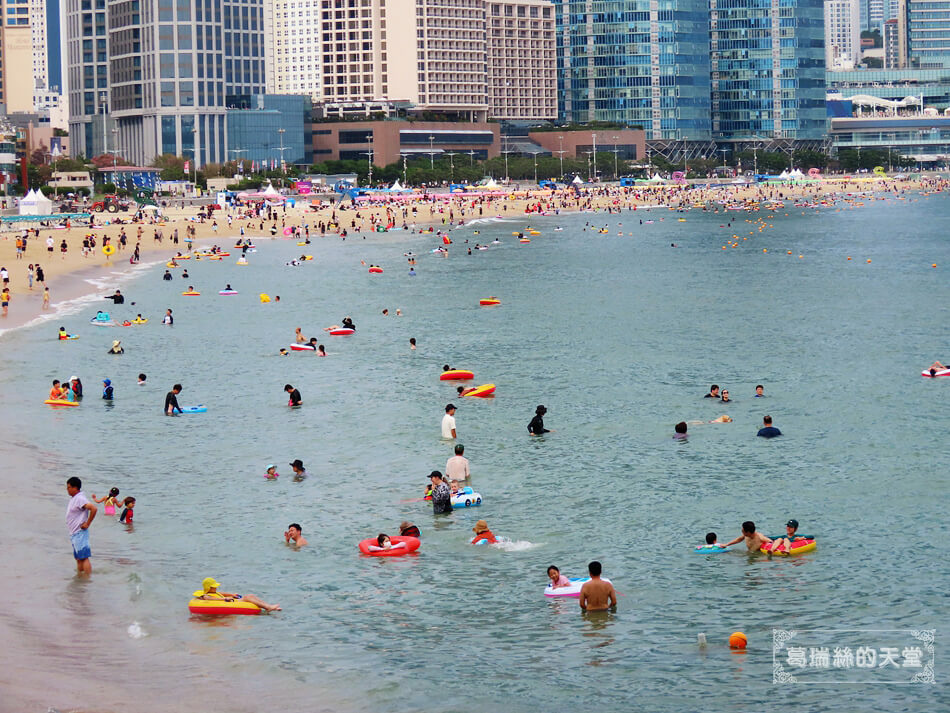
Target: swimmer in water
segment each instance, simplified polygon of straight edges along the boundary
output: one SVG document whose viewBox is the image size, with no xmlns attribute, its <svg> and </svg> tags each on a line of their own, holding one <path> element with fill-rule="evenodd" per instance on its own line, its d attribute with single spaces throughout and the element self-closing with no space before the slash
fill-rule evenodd
<svg viewBox="0 0 950 713">
<path fill-rule="evenodd" d="M 930 375 L 935 377 L 937 370 L 942 371 L 948 368 L 939 361 L 935 361 L 929 368 Z"/>
<path fill-rule="evenodd" d="M 409 341 L 410 345 L 410 350 L 416 350 L 417 346 L 415 337 L 411 337 Z"/>
<path fill-rule="evenodd" d="M 287 356 L 290 354 L 289 353 L 286 348 L 281 348 L 279 351 L 279 355 L 282 356 Z"/>
<path fill-rule="evenodd" d="M 230 284 L 226 284 L 225 290 L 223 291 L 233 291 L 233 290 Z"/>
<path fill-rule="evenodd" d="M 306 337 L 302 333 L 302 328 L 298 326 L 295 329 L 295 343 L 301 344 L 307 342 Z"/>
<path fill-rule="evenodd" d="M 551 587 L 555 589 L 558 588 L 562 588 L 571 586 L 571 582 L 566 576 L 562 575 L 558 567 L 553 565 L 552 565 L 547 568 L 547 575 L 551 581 Z"/>
<path fill-rule="evenodd" d="M 326 351 L 325 350 L 325 346 L 321 344 L 317 346 L 317 356 L 320 357 L 326 357 L 327 355 Z"/>
</svg>

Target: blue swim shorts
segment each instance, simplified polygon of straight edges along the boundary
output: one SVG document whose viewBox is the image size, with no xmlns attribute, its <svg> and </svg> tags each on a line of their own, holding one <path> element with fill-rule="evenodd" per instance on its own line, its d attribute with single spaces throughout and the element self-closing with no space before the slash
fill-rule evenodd
<svg viewBox="0 0 950 713">
<path fill-rule="evenodd" d="M 89 541 L 89 536 L 88 529 L 81 529 L 70 536 L 73 549 L 74 558 L 77 560 L 87 559 L 91 557 L 91 551 Z"/>
</svg>

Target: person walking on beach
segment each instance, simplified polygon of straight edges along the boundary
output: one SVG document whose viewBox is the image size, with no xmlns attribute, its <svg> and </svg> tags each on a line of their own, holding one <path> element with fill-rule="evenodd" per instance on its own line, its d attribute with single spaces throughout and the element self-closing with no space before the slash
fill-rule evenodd
<svg viewBox="0 0 950 713">
<path fill-rule="evenodd" d="M 2 291 L 0 291 L 0 307 L 2 307 L 2 316 L 4 317 L 8 316 L 8 309 L 10 298 L 10 291 L 8 287 L 3 287 Z"/>
<path fill-rule="evenodd" d="M 36 281 L 40 284 L 45 285 L 45 272 L 39 264 L 35 264 Z"/>
<path fill-rule="evenodd" d="M 69 478 L 66 483 L 67 493 L 71 496 L 66 511 L 66 522 L 70 535 L 74 555 L 77 565 L 77 572 L 82 575 L 91 575 L 91 553 L 88 529 L 97 514 L 98 508 L 87 499 L 81 491 L 82 485 L 80 478 L 74 476 Z"/>
</svg>

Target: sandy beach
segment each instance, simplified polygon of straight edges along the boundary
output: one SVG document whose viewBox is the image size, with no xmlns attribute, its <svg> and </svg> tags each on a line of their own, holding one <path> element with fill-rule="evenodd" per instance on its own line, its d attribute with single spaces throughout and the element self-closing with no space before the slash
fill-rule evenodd
<svg viewBox="0 0 950 713">
<path fill-rule="evenodd" d="M 226 251 L 242 227 L 246 236 L 255 239 L 287 239 L 286 230 L 295 226 L 302 232 L 307 228 L 311 239 L 376 232 L 376 226 L 409 230 L 450 228 L 475 219 L 522 216 L 582 211 L 611 212 L 655 205 L 682 210 L 717 204 L 730 204 L 732 209 L 758 210 L 757 204 L 773 201 L 815 202 L 835 195 L 875 192 L 895 195 L 944 190 L 947 184 L 939 180 L 902 180 L 858 179 L 832 179 L 796 184 L 728 184 L 712 187 L 697 185 L 640 185 L 622 188 L 614 184 L 586 184 L 578 190 L 512 190 L 487 194 L 411 194 L 358 203 L 312 205 L 303 197 L 297 197 L 295 206 L 274 207 L 273 220 L 250 215 L 247 206 L 215 212 L 211 220 L 197 218 L 202 207 L 169 207 L 159 222 L 130 223 L 131 214 L 119 214 L 120 223 L 41 230 L 38 236 L 31 231 L 25 251 L 18 260 L 15 242 L 22 230 L 0 233 L 0 266 L 8 268 L 12 297 L 8 314 L 0 324 L 2 330 L 23 326 L 45 313 L 55 314 L 58 305 L 101 291 L 104 298 L 115 290 L 108 285 L 111 273 L 117 277 L 128 274 L 133 247 L 139 245 L 141 266 L 150 265 L 189 251 L 185 238 L 189 226 L 194 229 L 195 247 L 203 248 L 216 244 Z M 30 286 L 28 265 L 42 266 L 46 285 L 35 280 Z M 103 237 L 108 236 L 118 251 L 109 258 L 102 253 Z M 94 235 L 98 246 L 84 254 L 82 242 L 85 235 Z M 50 287 L 50 306 L 43 309 L 43 286 Z M 123 249 L 118 238 L 124 229 L 128 243 Z M 53 238 L 53 251 L 49 251 L 46 239 Z M 96 215 L 97 223 L 113 216 Z M 64 253 L 60 246 L 64 240 L 68 247 Z M 178 243 L 171 239 L 178 232 Z"/>
</svg>

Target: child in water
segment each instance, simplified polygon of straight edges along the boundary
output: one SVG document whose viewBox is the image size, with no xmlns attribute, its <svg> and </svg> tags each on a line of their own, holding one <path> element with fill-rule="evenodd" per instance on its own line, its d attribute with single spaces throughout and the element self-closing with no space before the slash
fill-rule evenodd
<svg viewBox="0 0 950 713">
<path fill-rule="evenodd" d="M 717 540 L 717 535 L 713 532 L 708 532 L 705 537 L 705 544 L 697 546 L 696 550 L 718 548 L 722 548 L 722 545 L 719 544 Z"/>
<path fill-rule="evenodd" d="M 278 479 L 279 475 L 276 471 L 275 465 L 271 464 L 267 467 L 264 477 L 267 479 L 273 480 Z"/>
<path fill-rule="evenodd" d="M 428 500 L 432 498 L 433 487 L 431 483 L 427 483 L 425 487 L 424 494 L 424 499 Z"/>
<path fill-rule="evenodd" d="M 571 584 L 570 580 L 565 576 L 561 574 L 559 568 L 556 566 L 552 565 L 547 568 L 547 575 L 551 581 L 551 587 L 556 589 L 570 586 Z"/>
<path fill-rule="evenodd" d="M 390 537 L 384 533 L 380 533 L 377 538 L 377 546 L 369 545 L 369 551 L 382 551 L 401 548 L 405 548 L 407 546 L 405 542 L 401 542 L 393 544 Z"/>
<path fill-rule="evenodd" d="M 104 514 L 114 516 L 116 513 L 116 508 L 119 504 L 117 498 L 120 492 L 118 488 L 114 487 L 109 490 L 109 495 L 102 498 L 97 498 L 94 494 L 90 495 L 95 502 L 104 504 Z"/>
<path fill-rule="evenodd" d="M 119 521 L 126 524 L 132 524 L 134 513 L 134 507 L 137 500 L 133 497 L 126 497 L 123 502 L 124 508 L 120 516 Z"/>
</svg>

